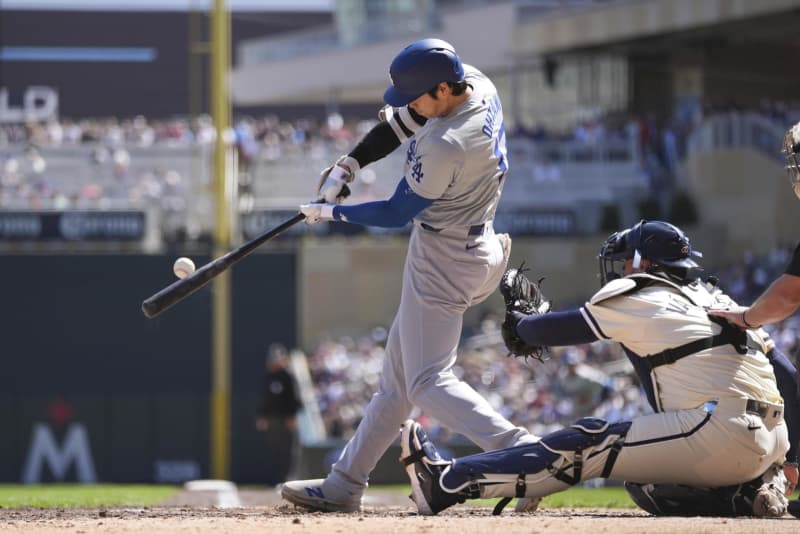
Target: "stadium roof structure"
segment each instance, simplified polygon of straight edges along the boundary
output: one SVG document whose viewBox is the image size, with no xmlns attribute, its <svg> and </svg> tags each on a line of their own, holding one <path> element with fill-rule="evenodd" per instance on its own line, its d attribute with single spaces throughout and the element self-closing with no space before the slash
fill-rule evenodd
<svg viewBox="0 0 800 534">
<path fill-rule="evenodd" d="M 513 27 L 514 5 L 510 3 L 500 3 L 442 13 L 438 30 L 427 32 L 409 31 L 408 35 L 373 41 L 362 45 L 340 46 L 334 28 L 322 28 L 273 39 L 255 40 L 240 45 L 238 56 L 241 62 L 234 68 L 231 78 L 231 94 L 235 105 L 253 105 L 316 101 L 359 102 L 380 101 L 388 79 L 388 66 L 395 54 L 410 42 L 425 37 L 437 37 L 453 44 L 464 61 L 484 70 L 489 71 L 512 67 L 511 41 L 504 29 Z M 491 20 L 494 29 L 491 36 L 487 35 L 486 20 Z M 305 55 L 295 55 L 296 50 L 309 49 Z M 485 37 L 476 38 L 480 33 Z"/>
<path fill-rule="evenodd" d="M 62 10 L 77 11 L 175 11 L 208 10 L 213 3 L 213 0 L 4 0 L 0 5 L 0 10 L 43 10 L 58 11 Z M 233 11 L 259 12 L 264 11 L 272 12 L 277 11 L 332 11 L 334 0 L 227 0 L 228 8 Z"/>
<path fill-rule="evenodd" d="M 320 103 L 379 102 L 388 81 L 388 66 L 395 54 L 411 41 L 425 37 L 437 37 L 453 43 L 464 61 L 490 74 L 513 72 L 519 65 L 562 54 L 601 50 L 624 54 L 645 52 L 654 44 L 663 47 L 687 45 L 687 37 L 734 39 L 746 38 L 739 30 L 745 24 L 760 31 L 764 40 L 780 34 L 776 39 L 786 44 L 786 33 L 781 34 L 781 20 L 788 13 L 790 35 L 800 12 L 800 0 L 702 0 L 616 0 L 573 2 L 520 1 L 514 2 L 486 2 L 470 8 L 462 4 L 450 9 L 439 8 L 436 31 L 418 32 L 410 31 L 404 36 L 372 41 L 364 44 L 342 46 L 333 27 L 308 30 L 271 39 L 257 39 L 239 44 L 239 61 L 231 75 L 231 95 L 235 105 L 250 106 L 316 102 Z"/>
</svg>

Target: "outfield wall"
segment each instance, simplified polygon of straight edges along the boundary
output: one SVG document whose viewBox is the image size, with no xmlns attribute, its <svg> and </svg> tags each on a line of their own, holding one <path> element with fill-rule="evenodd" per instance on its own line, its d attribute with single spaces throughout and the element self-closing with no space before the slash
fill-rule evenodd
<svg viewBox="0 0 800 534">
<path fill-rule="evenodd" d="M 1 332 L 2 368 L 0 384 L 0 481 L 90 480 L 124 482 L 175 481 L 208 476 L 209 440 L 209 402 L 211 363 L 211 290 L 206 288 L 154 319 L 147 320 L 139 310 L 142 299 L 174 280 L 171 270 L 174 256 L 67 255 L 55 256 L 11 255 L 0 258 Z M 263 436 L 254 429 L 267 346 L 273 341 L 295 346 L 295 259 L 292 253 L 255 254 L 233 270 L 232 389 L 232 478 L 258 482 L 262 458 L 269 453 L 262 444 Z M 209 258 L 194 258 L 200 264 Z"/>
</svg>

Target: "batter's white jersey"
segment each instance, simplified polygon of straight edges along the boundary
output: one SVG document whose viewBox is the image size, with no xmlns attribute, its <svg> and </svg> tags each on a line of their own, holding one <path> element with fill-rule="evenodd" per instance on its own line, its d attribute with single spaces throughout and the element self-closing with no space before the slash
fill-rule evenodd
<svg viewBox="0 0 800 534">
<path fill-rule="evenodd" d="M 416 220 L 437 228 L 471 226 L 492 220 L 500 197 L 508 167 L 505 132 L 502 108 L 495 86 L 483 73 L 465 64 L 465 79 L 473 89 L 468 99 L 446 116 L 429 119 L 408 144 L 404 175 L 410 187 L 416 194 L 429 199 L 436 199 L 433 204 L 416 216 Z"/>
</svg>

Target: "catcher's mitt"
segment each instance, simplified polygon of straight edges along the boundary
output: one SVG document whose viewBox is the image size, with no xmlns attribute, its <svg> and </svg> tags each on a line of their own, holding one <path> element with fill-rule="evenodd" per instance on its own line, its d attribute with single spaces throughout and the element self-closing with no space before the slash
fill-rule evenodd
<svg viewBox="0 0 800 534">
<path fill-rule="evenodd" d="M 529 315 L 547 313 L 550 309 L 550 303 L 542 294 L 540 286 L 543 278 L 534 283 L 528 279 L 524 273 L 529 270 L 524 268 L 524 262 L 518 269 L 508 269 L 503 275 L 500 285 L 500 291 L 504 299 L 506 310 L 505 319 L 501 327 L 502 336 L 510 355 L 532 357 L 541 360 L 547 347 L 530 345 L 519 336 L 516 327 L 518 322 Z"/>
</svg>

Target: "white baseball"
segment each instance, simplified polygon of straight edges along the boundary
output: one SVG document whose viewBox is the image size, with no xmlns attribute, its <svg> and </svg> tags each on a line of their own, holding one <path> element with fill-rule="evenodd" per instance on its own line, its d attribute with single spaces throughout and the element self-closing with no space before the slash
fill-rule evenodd
<svg viewBox="0 0 800 534">
<path fill-rule="evenodd" d="M 194 273 L 195 269 L 195 265 L 193 261 L 189 258 L 185 257 L 180 257 L 174 262 L 173 269 L 174 273 L 178 278 L 182 279 Z"/>
</svg>

